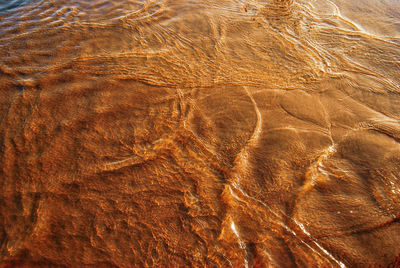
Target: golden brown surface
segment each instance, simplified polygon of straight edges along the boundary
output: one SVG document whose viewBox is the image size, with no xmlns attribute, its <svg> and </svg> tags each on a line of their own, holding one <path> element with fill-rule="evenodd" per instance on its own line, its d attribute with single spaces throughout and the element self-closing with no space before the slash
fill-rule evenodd
<svg viewBox="0 0 400 268">
<path fill-rule="evenodd" d="M 180 266 L 211 267 L 383 267 L 400 265 L 400 7 L 399 1 L 212 0 L 198 1 L 180 0 L 96 1 L 84 0 L 33 1 L 0 15 L 0 267 L 60 266 L 73 267 L 176 267 Z"/>
</svg>

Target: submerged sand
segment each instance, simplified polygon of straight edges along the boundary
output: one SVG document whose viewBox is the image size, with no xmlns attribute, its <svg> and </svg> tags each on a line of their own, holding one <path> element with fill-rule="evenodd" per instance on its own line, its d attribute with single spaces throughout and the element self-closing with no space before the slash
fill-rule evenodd
<svg viewBox="0 0 400 268">
<path fill-rule="evenodd" d="M 399 265 L 400 259 L 400 12 L 398 1 L 366 1 L 358 4 L 347 1 L 255 0 L 194 1 L 182 0 L 67 1 L 32 1 L 0 15 L 0 266 L 133 267 L 382 267 Z"/>
</svg>

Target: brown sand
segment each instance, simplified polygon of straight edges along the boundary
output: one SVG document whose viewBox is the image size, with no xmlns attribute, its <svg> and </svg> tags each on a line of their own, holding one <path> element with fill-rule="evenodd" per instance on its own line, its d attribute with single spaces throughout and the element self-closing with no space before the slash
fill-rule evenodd
<svg viewBox="0 0 400 268">
<path fill-rule="evenodd" d="M 39 267 L 179 267 L 383 267 L 400 265 L 400 249 L 400 4 L 396 1 L 367 1 L 357 4 L 350 1 L 256 0 L 193 1 L 183 0 L 130 1 L 74 0 L 36 1 L 0 15 L 0 267 Z"/>
</svg>

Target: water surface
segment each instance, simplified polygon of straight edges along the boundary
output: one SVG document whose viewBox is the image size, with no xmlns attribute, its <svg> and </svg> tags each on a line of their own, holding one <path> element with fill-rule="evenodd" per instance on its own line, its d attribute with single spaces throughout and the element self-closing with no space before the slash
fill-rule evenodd
<svg viewBox="0 0 400 268">
<path fill-rule="evenodd" d="M 376 1 L 231 0 L 215 1 L 161 0 L 117 1 L 61 0 L 33 2 L 0 2 L 0 206 L 0 263 L 5 266 L 130 267 L 175 266 L 246 267 L 395 267 L 400 261 L 400 1 Z"/>
</svg>

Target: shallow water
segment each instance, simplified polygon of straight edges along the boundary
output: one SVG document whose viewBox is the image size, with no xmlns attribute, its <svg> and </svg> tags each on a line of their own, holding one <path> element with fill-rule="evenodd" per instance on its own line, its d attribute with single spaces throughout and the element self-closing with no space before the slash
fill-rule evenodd
<svg viewBox="0 0 400 268">
<path fill-rule="evenodd" d="M 0 266 L 135 267 L 149 266 L 288 267 L 383 267 L 400 265 L 400 2 L 395 0 L 342 1 L 302 0 L 215 0 L 193 1 L 186 0 L 120 1 L 59 0 L 43 1 L 0 1 L 0 81 Z"/>
<path fill-rule="evenodd" d="M 4 13 L 6 13 L 11 10 L 22 6 L 27 4 L 32 0 L 0 0 L 0 15 Z"/>
</svg>

